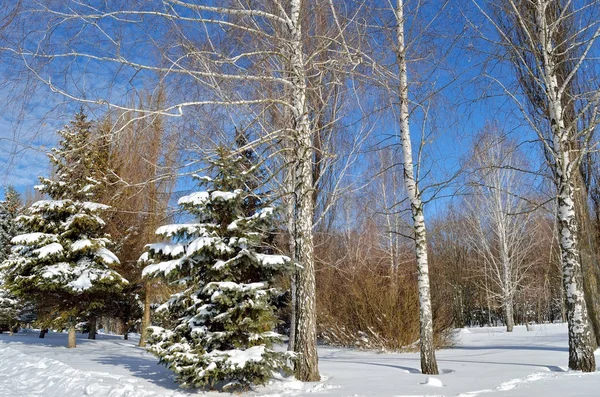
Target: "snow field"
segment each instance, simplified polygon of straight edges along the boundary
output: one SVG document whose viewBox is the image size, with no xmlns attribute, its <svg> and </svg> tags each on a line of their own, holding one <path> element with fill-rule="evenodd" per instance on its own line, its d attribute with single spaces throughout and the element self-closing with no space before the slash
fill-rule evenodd
<svg viewBox="0 0 600 397">
<path fill-rule="evenodd" d="M 515 327 L 515 332 L 508 334 L 501 328 L 474 328 L 457 332 L 455 347 L 436 351 L 441 374 L 434 376 L 420 374 L 418 353 L 376 353 L 329 347 L 320 347 L 320 369 L 323 379 L 317 383 L 306 383 L 279 377 L 266 386 L 257 388 L 247 396 L 276 397 L 294 397 L 299 396 L 358 397 L 453 396 L 471 397 L 480 396 L 597 396 L 600 383 L 600 373 L 586 374 L 567 370 L 566 365 L 568 358 L 566 324 L 534 326 L 529 333 L 522 327 Z M 66 334 L 51 333 L 44 339 L 37 338 L 37 332 L 11 336 L 0 334 L 0 397 L 52 397 L 56 396 L 73 397 L 87 396 L 108 397 L 149 397 L 238 396 L 225 393 L 189 391 L 177 388 L 170 371 L 157 364 L 157 359 L 136 346 L 136 340 L 125 341 L 116 336 L 100 335 L 98 340 L 88 342 L 81 334 L 77 349 L 66 349 Z"/>
<path fill-rule="evenodd" d="M 76 369 L 59 361 L 47 358 L 40 358 L 32 361 L 30 357 L 10 347 L 1 347 L 0 352 L 0 382 L 4 385 L 0 390 L 0 396 L 92 396 L 127 397 L 177 396 L 182 395 L 175 392 L 166 394 L 162 391 L 145 390 L 143 386 L 135 378 L 94 371 L 84 371 Z"/>
</svg>

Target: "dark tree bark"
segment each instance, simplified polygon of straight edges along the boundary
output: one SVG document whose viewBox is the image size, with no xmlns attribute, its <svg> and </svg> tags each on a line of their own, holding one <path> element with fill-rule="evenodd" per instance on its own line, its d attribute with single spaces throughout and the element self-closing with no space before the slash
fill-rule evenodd
<svg viewBox="0 0 600 397">
<path fill-rule="evenodd" d="M 97 328 L 97 318 L 95 317 L 91 317 L 88 322 L 89 328 L 88 339 L 96 340 Z"/>
</svg>

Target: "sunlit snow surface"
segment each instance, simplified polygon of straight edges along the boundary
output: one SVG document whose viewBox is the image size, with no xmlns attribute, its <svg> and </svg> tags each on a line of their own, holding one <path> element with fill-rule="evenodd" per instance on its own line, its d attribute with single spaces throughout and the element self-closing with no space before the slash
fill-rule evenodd
<svg viewBox="0 0 600 397">
<path fill-rule="evenodd" d="M 600 383 L 600 373 L 584 374 L 565 370 L 568 359 L 566 325 L 535 326 L 529 333 L 522 327 L 515 327 L 515 332 L 507 335 L 502 328 L 478 328 L 458 331 L 456 348 L 437 351 L 440 375 L 428 376 L 420 373 L 418 353 L 395 354 L 366 352 L 326 347 L 320 348 L 320 369 L 324 379 L 318 383 L 303 383 L 288 379 L 277 379 L 267 386 L 258 388 L 246 395 L 263 397 L 304 396 L 374 396 L 507 396 L 597 396 Z M 0 396 L 92 396 L 129 397 L 238 396 L 225 393 L 187 391 L 178 389 L 169 370 L 157 364 L 156 358 L 136 346 L 137 340 L 124 341 L 115 336 L 99 335 L 99 340 L 87 341 L 82 334 L 77 349 L 66 349 L 66 335 L 51 333 L 44 339 L 38 339 L 36 333 L 11 336 L 0 334 Z"/>
</svg>

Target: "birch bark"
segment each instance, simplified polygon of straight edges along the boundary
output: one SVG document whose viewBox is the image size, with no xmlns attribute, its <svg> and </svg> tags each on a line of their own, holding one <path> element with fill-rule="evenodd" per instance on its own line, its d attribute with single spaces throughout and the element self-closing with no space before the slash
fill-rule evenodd
<svg viewBox="0 0 600 397">
<path fill-rule="evenodd" d="M 487 18 L 502 37 L 503 43 L 515 68 L 518 83 L 528 102 L 527 106 L 510 90 L 503 86 L 504 92 L 514 100 L 532 129 L 536 132 L 554 176 L 557 195 L 557 231 L 561 255 L 561 262 L 565 309 L 569 336 L 569 368 L 589 372 L 595 371 L 594 344 L 588 311 L 584 294 L 581 250 L 578 245 L 580 238 L 580 227 L 576 214 L 581 204 L 577 202 L 577 176 L 579 164 L 590 149 L 591 134 L 597 129 L 600 100 L 595 79 L 589 78 L 595 71 L 595 56 L 592 52 L 600 35 L 600 26 L 596 17 L 589 17 L 598 11 L 599 1 L 578 2 L 557 0 L 509 0 L 489 2 L 492 9 L 499 4 L 498 12 L 492 17 L 474 0 L 474 4 Z M 541 122 L 540 118 L 547 120 L 550 128 Z"/>
<path fill-rule="evenodd" d="M 506 234 L 504 230 L 500 230 L 500 245 L 503 274 L 503 306 L 505 317 L 505 321 L 507 332 L 512 332 L 514 327 L 513 304 L 513 280 L 511 269 L 511 265 L 509 257 L 509 248 L 506 239 Z"/>
<path fill-rule="evenodd" d="M 403 0 L 398 0 L 396 11 L 397 30 L 396 34 L 397 44 L 397 59 L 400 77 L 400 109 L 399 118 L 401 133 L 400 137 L 404 162 L 404 180 L 407 192 L 411 205 L 416 252 L 416 256 L 418 275 L 418 289 L 420 317 L 420 342 L 421 370 L 423 374 L 438 374 L 438 370 L 433 339 L 433 316 L 431 306 L 427 246 L 426 227 L 422 201 L 415 174 L 412 156 L 412 147 L 409 126 L 408 91 L 408 84 L 404 29 Z"/>
<path fill-rule="evenodd" d="M 290 22 L 289 27 L 291 35 L 291 71 L 293 120 L 292 143 L 295 155 L 294 174 L 294 217 L 293 232 L 295 260 L 301 265 L 295 269 L 295 287 L 294 352 L 299 353 L 295 365 L 295 376 L 302 381 L 320 381 L 316 343 L 316 301 L 313 234 L 314 203 L 312 193 L 313 182 L 312 177 L 312 159 L 313 155 L 311 129 L 307 112 L 306 99 L 307 84 L 303 54 L 301 18 L 301 0 L 290 0 Z"/>
<path fill-rule="evenodd" d="M 574 174 L 577 170 L 577 162 L 573 161 L 570 154 L 570 146 L 569 133 L 565 125 L 564 114 L 561 99 L 561 89 L 556 71 L 557 67 L 554 61 L 555 45 L 552 40 L 550 22 L 547 17 L 549 1 L 545 0 L 537 0 L 536 15 L 538 27 L 537 35 L 542 48 L 543 76 L 547 96 L 556 168 L 555 179 L 558 194 L 557 199 L 557 216 L 563 278 L 563 287 L 565 291 L 566 309 L 569 339 L 569 368 L 586 372 L 594 372 L 596 368 L 590 323 L 582 286 L 582 275 L 581 258 L 578 246 L 578 226 L 576 216 L 574 198 Z"/>
</svg>

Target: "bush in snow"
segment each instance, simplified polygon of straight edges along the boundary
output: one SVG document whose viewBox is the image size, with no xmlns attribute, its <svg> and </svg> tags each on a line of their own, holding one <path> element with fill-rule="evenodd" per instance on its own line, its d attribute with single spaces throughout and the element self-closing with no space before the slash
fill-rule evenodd
<svg viewBox="0 0 600 397">
<path fill-rule="evenodd" d="M 13 249 L 10 256 L 2 265 L 6 273 L 6 280 L 12 291 L 18 296 L 30 299 L 35 303 L 42 326 L 69 327 L 74 345 L 74 327 L 80 315 L 99 310 L 120 291 L 126 281 L 110 267 L 118 263 L 118 259 L 108 248 L 112 242 L 103 231 L 104 223 L 99 214 L 108 206 L 86 201 L 100 183 L 94 176 L 95 168 L 95 153 L 87 148 L 90 138 L 89 123 L 81 111 L 70 125 L 58 133 L 62 139 L 58 148 L 53 149 L 49 156 L 55 172 L 55 178 L 40 178 L 42 185 L 35 187 L 41 192 L 47 193 L 51 199 L 36 201 L 17 220 L 27 232 L 12 238 Z"/>
<path fill-rule="evenodd" d="M 176 373 L 180 383 L 185 386 L 204 387 L 245 388 L 252 384 L 263 384 L 273 376 L 273 371 L 288 370 L 288 354 L 274 351 L 272 345 L 281 340 L 281 336 L 272 331 L 277 322 L 272 302 L 278 291 L 271 285 L 275 276 L 285 271 L 289 265 L 289 257 L 261 253 L 264 239 L 271 227 L 273 210 L 259 200 L 248 200 L 252 193 L 248 187 L 251 173 L 244 170 L 242 157 L 235 157 L 222 150 L 218 159 L 214 163 L 217 173 L 215 178 L 201 178 L 201 184 L 211 186 L 209 190 L 197 192 L 181 198 L 178 203 L 184 210 L 195 217 L 195 223 L 168 225 L 159 228 L 155 233 L 172 242 L 151 244 L 141 260 L 151 264 L 143 270 L 146 277 L 162 276 L 185 287 L 180 293 L 174 294 L 168 302 L 159 308 L 159 313 L 169 320 L 164 327 L 150 327 L 149 350 Z M 248 204 L 255 207 L 254 213 L 246 214 Z"/>
</svg>

